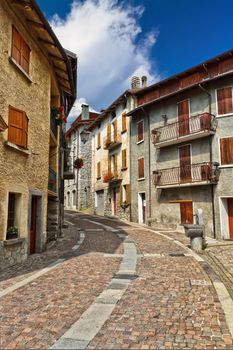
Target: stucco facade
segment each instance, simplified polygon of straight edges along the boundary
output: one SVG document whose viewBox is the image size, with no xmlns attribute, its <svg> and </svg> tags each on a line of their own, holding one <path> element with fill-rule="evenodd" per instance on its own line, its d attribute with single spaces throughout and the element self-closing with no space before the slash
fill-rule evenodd
<svg viewBox="0 0 233 350">
<path fill-rule="evenodd" d="M 1 72 L 0 77 L 0 114 L 2 119 L 8 127 L 0 133 L 0 239 L 3 243 L 1 247 L 1 254 L 7 249 L 13 250 L 12 245 L 3 244 L 7 237 L 7 231 L 9 224 L 9 198 L 14 196 L 14 224 L 18 229 L 18 237 L 25 239 L 14 243 L 18 244 L 22 241 L 22 254 L 15 259 L 12 254 L 7 264 L 11 265 L 25 259 L 30 251 L 30 233 L 33 229 L 32 215 L 33 207 L 33 199 L 36 204 L 35 210 L 36 220 L 34 229 L 36 232 L 34 252 L 39 252 L 45 249 L 47 238 L 47 223 L 49 168 L 58 171 L 59 161 L 58 157 L 59 141 L 60 134 L 58 130 L 55 139 L 50 127 L 50 115 L 52 103 L 58 107 L 60 102 L 60 94 L 55 72 L 51 68 L 51 64 L 36 40 L 29 27 L 16 15 L 15 8 L 12 8 L 8 1 L 2 0 L 0 6 L 1 37 L 0 48 Z M 9 115 L 10 106 L 22 111 L 28 117 L 27 142 L 27 147 L 20 147 L 13 142 L 9 141 L 9 130 L 10 126 Z M 19 64 L 12 58 L 12 30 L 14 26 L 30 48 L 30 59 L 29 74 L 26 74 Z M 56 197 L 57 193 L 51 192 L 52 196 Z"/>
<path fill-rule="evenodd" d="M 140 194 L 145 192 L 145 222 L 154 227 L 164 229 L 182 229 L 182 209 L 185 203 L 190 204 L 194 224 L 200 219 L 204 222 L 206 235 L 213 237 L 229 239 L 230 237 L 227 209 L 227 199 L 233 197 L 233 188 L 232 184 L 233 176 L 232 164 L 221 166 L 220 139 L 233 136 L 233 113 L 228 113 L 220 116 L 218 112 L 217 90 L 225 88 L 233 85 L 233 76 L 228 66 L 227 76 L 221 77 L 220 73 L 218 78 L 199 86 L 197 85 L 182 92 L 178 92 L 157 101 L 152 99 L 150 104 L 145 91 L 144 100 L 147 104 L 141 109 L 139 108 L 132 113 L 131 136 L 131 154 L 132 164 L 131 168 L 132 208 L 132 220 L 140 223 Z M 181 132 L 178 120 L 178 104 L 185 100 L 189 109 L 189 135 L 179 136 L 172 136 L 172 133 Z M 189 181 L 176 180 L 177 176 L 181 176 L 181 151 L 189 148 L 190 168 Z M 137 145 L 137 124 L 140 120 L 144 120 L 144 141 Z M 140 157 L 144 157 L 145 179 L 139 181 L 137 161 Z M 206 117 L 211 118 L 211 130 L 204 130 L 203 121 Z M 192 130 L 194 123 L 201 129 L 197 131 Z M 143 98 L 139 96 L 138 101 L 143 106 Z M 164 89 L 169 91 L 169 81 Z M 205 174 L 206 166 L 209 173 Z M 165 137 L 161 142 L 161 135 Z M 210 171 L 213 176 L 210 180 Z"/>
</svg>

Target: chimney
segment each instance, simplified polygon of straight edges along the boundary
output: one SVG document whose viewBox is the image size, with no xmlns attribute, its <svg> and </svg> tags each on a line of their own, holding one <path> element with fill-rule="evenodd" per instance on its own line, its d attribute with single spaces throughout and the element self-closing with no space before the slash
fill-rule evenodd
<svg viewBox="0 0 233 350">
<path fill-rule="evenodd" d="M 142 88 L 148 87 L 147 86 L 147 76 L 142 76 L 141 78 Z"/>
<path fill-rule="evenodd" d="M 140 78 L 136 76 L 133 76 L 131 80 L 131 88 L 134 89 L 140 89 Z"/>
<path fill-rule="evenodd" d="M 89 105 L 85 104 L 83 104 L 81 105 L 82 111 L 82 120 L 88 120 L 89 118 Z"/>
</svg>

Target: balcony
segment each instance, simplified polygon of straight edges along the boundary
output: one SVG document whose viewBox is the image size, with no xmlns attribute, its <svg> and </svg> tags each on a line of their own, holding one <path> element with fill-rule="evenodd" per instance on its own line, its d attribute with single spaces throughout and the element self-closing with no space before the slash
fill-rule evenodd
<svg viewBox="0 0 233 350">
<path fill-rule="evenodd" d="M 117 132 L 113 132 L 104 139 L 104 149 L 112 150 L 113 149 L 117 147 L 122 144 L 121 134 Z"/>
<path fill-rule="evenodd" d="M 57 193 L 57 174 L 53 169 L 49 168 L 49 173 L 48 186 L 48 190 L 54 193 Z"/>
<path fill-rule="evenodd" d="M 172 145 L 205 137 L 215 133 L 217 124 L 216 121 L 215 116 L 209 113 L 204 113 L 193 116 L 188 119 L 181 122 L 175 122 L 152 130 L 151 135 L 152 143 L 158 148 L 166 147 Z"/>
<path fill-rule="evenodd" d="M 121 171 L 116 170 L 118 169 L 114 169 L 112 170 L 104 171 L 102 174 L 104 184 L 105 183 L 113 184 L 121 181 L 122 181 L 122 175 Z"/>
<path fill-rule="evenodd" d="M 205 163 L 194 164 L 188 165 L 181 167 L 177 167 L 165 169 L 160 169 L 153 172 L 153 181 L 154 185 L 158 188 L 186 187 L 189 186 L 201 185 L 216 184 L 218 181 L 219 176 L 218 163 L 205 162 Z"/>
</svg>

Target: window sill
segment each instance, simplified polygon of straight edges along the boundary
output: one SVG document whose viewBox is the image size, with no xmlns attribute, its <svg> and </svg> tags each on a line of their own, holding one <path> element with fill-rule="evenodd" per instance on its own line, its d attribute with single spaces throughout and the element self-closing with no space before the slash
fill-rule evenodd
<svg viewBox="0 0 233 350">
<path fill-rule="evenodd" d="M 138 140 L 137 145 L 143 143 L 144 141 L 144 139 L 139 141 Z"/>
<path fill-rule="evenodd" d="M 127 132 L 127 129 L 123 130 L 122 129 L 121 134 L 123 134 Z"/>
<path fill-rule="evenodd" d="M 4 241 L 4 246 L 10 246 L 14 245 L 21 244 L 25 241 L 25 238 L 21 238 L 20 237 L 16 238 L 10 239 Z"/>
<path fill-rule="evenodd" d="M 29 75 L 25 72 L 23 68 L 16 62 L 14 58 L 10 57 L 9 58 L 9 62 L 10 60 L 11 64 L 13 64 L 24 77 L 29 83 L 32 83 L 33 82 Z"/>
<path fill-rule="evenodd" d="M 228 165 L 221 165 L 217 168 L 221 169 L 228 168 L 233 168 L 233 164 L 228 164 L 230 165 L 226 164 Z"/>
<path fill-rule="evenodd" d="M 128 167 L 123 167 L 122 166 L 121 171 L 124 171 L 128 169 Z"/>
<path fill-rule="evenodd" d="M 139 178 L 138 181 L 144 181 L 145 179 L 145 177 L 141 178 Z"/>
<path fill-rule="evenodd" d="M 24 149 L 16 145 L 15 144 L 8 141 L 6 141 L 5 143 L 5 147 L 6 146 L 12 149 L 20 152 L 26 155 L 31 155 L 31 153 L 28 149 Z"/>
<path fill-rule="evenodd" d="M 233 112 L 230 113 L 218 115 L 216 115 L 216 118 L 222 118 L 226 117 L 233 116 Z"/>
</svg>

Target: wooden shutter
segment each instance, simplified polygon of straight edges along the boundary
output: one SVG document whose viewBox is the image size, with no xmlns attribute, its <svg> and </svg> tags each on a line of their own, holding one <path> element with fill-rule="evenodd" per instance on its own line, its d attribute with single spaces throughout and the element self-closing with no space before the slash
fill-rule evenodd
<svg viewBox="0 0 233 350">
<path fill-rule="evenodd" d="M 143 120 L 137 123 L 137 142 L 139 142 L 143 140 L 144 138 L 144 124 Z"/>
<path fill-rule="evenodd" d="M 126 118 L 127 118 L 125 113 L 123 113 L 122 116 L 122 132 L 128 131 L 127 130 L 126 122 Z"/>
<path fill-rule="evenodd" d="M 181 224 L 193 224 L 193 206 L 192 202 L 182 202 L 181 201 L 180 206 Z"/>
<path fill-rule="evenodd" d="M 117 132 L 118 134 L 117 121 L 116 119 L 113 124 L 114 126 L 114 142 L 115 142 L 119 141 L 117 139 L 118 137 Z"/>
<path fill-rule="evenodd" d="M 107 128 L 107 142 L 111 142 L 111 125 L 112 124 L 108 123 Z"/>
<path fill-rule="evenodd" d="M 123 203 L 123 187 L 124 186 L 120 185 L 120 203 Z"/>
<path fill-rule="evenodd" d="M 99 132 L 97 135 L 97 149 L 101 147 L 101 135 Z"/>
<path fill-rule="evenodd" d="M 101 162 L 98 162 L 97 165 L 97 179 L 101 178 Z"/>
<path fill-rule="evenodd" d="M 232 87 L 227 87 L 229 88 L 225 88 L 217 90 L 217 95 L 218 109 L 218 113 L 219 115 L 233 112 L 233 106 L 232 91 Z"/>
<path fill-rule="evenodd" d="M 130 186 L 128 183 L 126 186 L 126 203 L 129 204 L 130 204 Z"/>
<path fill-rule="evenodd" d="M 25 41 L 16 29 L 13 26 L 12 31 L 12 58 L 14 58 L 16 62 L 20 65 L 27 74 L 29 74 L 30 54 L 30 49 L 28 45 L 27 45 Z"/>
<path fill-rule="evenodd" d="M 114 154 L 114 177 L 117 178 L 118 176 L 117 161 L 117 154 Z"/>
<path fill-rule="evenodd" d="M 138 177 L 139 179 L 144 178 L 144 158 L 140 158 L 139 160 L 138 158 Z"/>
<path fill-rule="evenodd" d="M 26 148 L 27 148 L 28 130 L 28 119 L 25 112 L 19 110 L 10 106 L 9 108 L 8 137 L 8 141 L 9 141 L 21 147 Z"/>
<path fill-rule="evenodd" d="M 21 55 L 21 65 L 25 72 L 27 72 L 28 75 L 29 73 L 29 69 L 30 53 L 30 49 L 24 40 L 22 38 Z"/>
<path fill-rule="evenodd" d="M 224 138 L 220 139 L 221 159 L 221 165 L 233 164 L 233 137 L 228 137 L 230 138 Z"/>
<path fill-rule="evenodd" d="M 108 159 L 108 172 L 111 172 L 111 157 L 109 154 Z"/>
<path fill-rule="evenodd" d="M 127 167 L 126 154 L 126 149 L 125 149 L 123 150 L 122 151 L 122 169 L 125 169 Z"/>
</svg>

